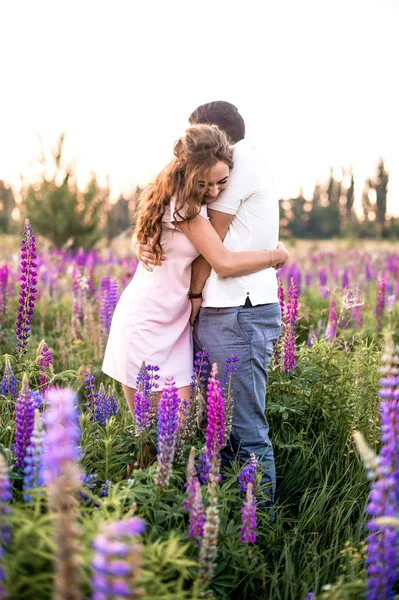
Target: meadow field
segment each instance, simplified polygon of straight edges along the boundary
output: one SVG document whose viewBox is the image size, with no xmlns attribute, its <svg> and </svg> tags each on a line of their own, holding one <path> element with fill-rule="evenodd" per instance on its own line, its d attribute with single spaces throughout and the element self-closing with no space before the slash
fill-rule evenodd
<svg viewBox="0 0 399 600">
<path fill-rule="evenodd" d="M 147 600 L 192 600 L 204 597 L 225 600 L 349 600 L 394 598 L 398 566 L 396 521 L 399 505 L 399 380 L 398 375 L 399 247 L 393 243 L 349 240 L 316 242 L 287 240 L 291 260 L 278 272 L 284 325 L 269 372 L 267 415 L 276 458 L 277 496 L 273 511 L 256 506 L 262 495 L 256 463 L 234 464 L 223 480 L 219 476 L 219 452 L 227 438 L 234 394 L 235 369 L 239 367 L 234 348 L 207 383 L 202 375 L 206 352 L 195 359 L 191 405 L 184 408 L 185 427 L 179 427 L 177 412 L 180 403 L 171 380 L 156 404 L 157 365 L 144 365 L 139 377 L 135 418 L 129 414 L 120 385 L 101 373 L 102 358 L 115 304 L 138 266 L 128 236 L 120 236 L 108 247 L 103 243 L 89 251 L 54 250 L 26 224 L 20 238 L 2 236 L 0 259 L 0 597 L 15 600 L 143 598 Z M 206 431 L 197 429 L 197 417 L 204 397 L 208 414 Z"/>
</svg>

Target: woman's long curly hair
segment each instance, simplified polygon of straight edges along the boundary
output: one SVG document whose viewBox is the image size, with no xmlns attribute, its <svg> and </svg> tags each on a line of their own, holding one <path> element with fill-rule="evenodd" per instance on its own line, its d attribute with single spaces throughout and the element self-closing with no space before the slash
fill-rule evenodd
<svg viewBox="0 0 399 600">
<path fill-rule="evenodd" d="M 175 199 L 175 211 L 171 218 L 177 214 L 180 220 L 191 220 L 199 213 L 204 200 L 204 191 L 198 186 L 198 176 L 201 172 L 210 170 L 219 161 L 225 162 L 231 169 L 233 165 L 232 158 L 232 148 L 225 133 L 216 126 L 198 124 L 188 128 L 184 136 L 177 141 L 174 147 L 174 158 L 158 175 L 153 183 L 148 186 L 141 196 L 136 228 L 136 239 L 138 243 L 150 243 L 159 263 L 161 250 L 162 217 L 173 196 Z M 178 212 L 184 207 L 184 216 Z"/>
</svg>

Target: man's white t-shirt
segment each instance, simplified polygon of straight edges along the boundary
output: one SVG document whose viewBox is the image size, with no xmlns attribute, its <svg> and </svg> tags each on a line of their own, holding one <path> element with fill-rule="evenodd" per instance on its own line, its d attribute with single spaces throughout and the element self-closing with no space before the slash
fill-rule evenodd
<svg viewBox="0 0 399 600">
<path fill-rule="evenodd" d="M 262 156 L 246 138 L 235 144 L 233 156 L 234 166 L 231 171 L 229 185 L 209 207 L 220 212 L 234 215 L 224 241 L 224 247 L 233 252 L 275 249 L 278 241 L 279 227 L 279 207 L 270 171 L 266 162 Z M 278 302 L 276 270 L 272 267 L 253 274 L 239 277 L 221 278 L 212 270 L 204 288 L 202 307 L 228 307 L 244 305 L 247 295 L 254 305 Z"/>
</svg>

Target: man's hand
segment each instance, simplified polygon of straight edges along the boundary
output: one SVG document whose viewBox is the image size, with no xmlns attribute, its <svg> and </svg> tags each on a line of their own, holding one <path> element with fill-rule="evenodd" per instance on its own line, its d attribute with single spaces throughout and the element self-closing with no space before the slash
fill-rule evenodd
<svg viewBox="0 0 399 600">
<path fill-rule="evenodd" d="M 152 272 L 153 268 L 157 265 L 156 254 L 154 253 L 150 244 L 136 244 L 135 248 L 138 260 L 142 263 L 143 267 L 148 271 Z M 165 260 L 166 257 L 163 254 L 161 257 L 161 261 Z"/>
<path fill-rule="evenodd" d="M 197 318 L 202 302 L 202 298 L 192 298 L 191 301 L 192 306 L 191 310 L 190 323 L 193 328 L 195 321 Z"/>
<path fill-rule="evenodd" d="M 280 262 L 276 265 L 273 267 L 277 270 L 283 267 L 286 263 L 288 261 L 289 255 L 288 251 L 283 243 L 284 242 L 279 241 L 277 244 L 277 248 L 278 248 L 285 251 L 286 256 L 284 260 Z"/>
</svg>

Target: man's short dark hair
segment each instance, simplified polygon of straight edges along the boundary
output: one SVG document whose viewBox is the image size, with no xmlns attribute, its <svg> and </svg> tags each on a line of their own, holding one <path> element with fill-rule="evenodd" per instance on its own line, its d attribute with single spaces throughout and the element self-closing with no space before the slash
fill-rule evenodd
<svg viewBox="0 0 399 600">
<path fill-rule="evenodd" d="M 234 144 L 244 138 L 245 134 L 245 124 L 242 117 L 234 105 L 225 101 L 215 101 L 201 105 L 190 115 L 189 120 L 190 124 L 210 124 L 216 125 L 226 133 Z"/>
</svg>

